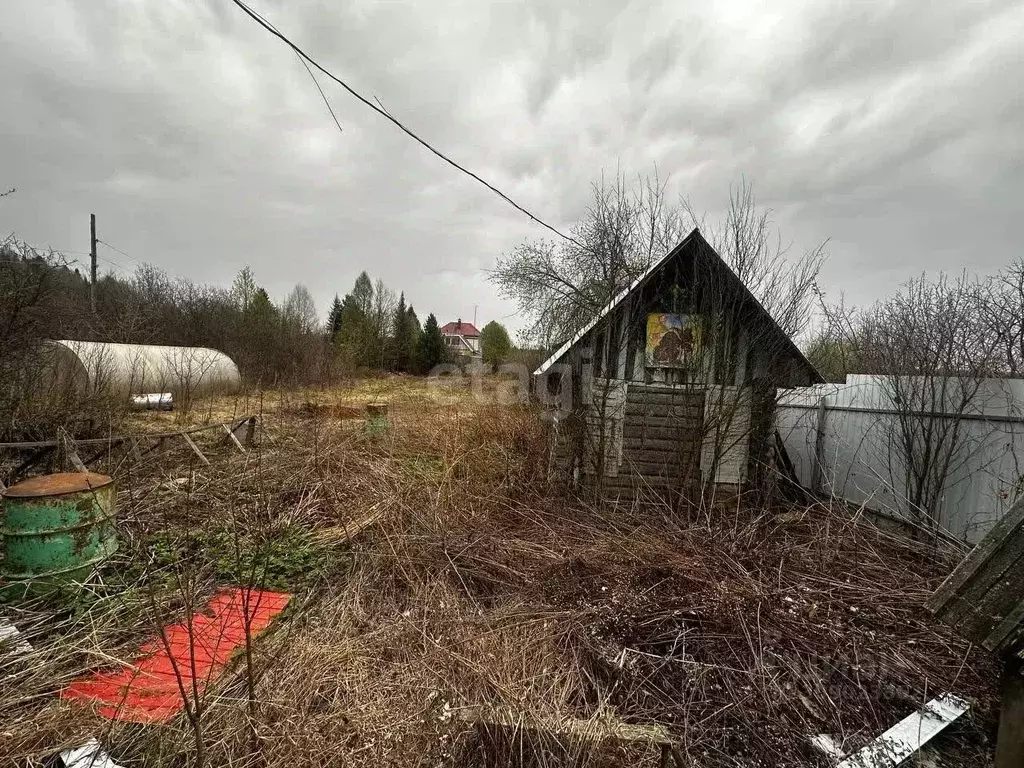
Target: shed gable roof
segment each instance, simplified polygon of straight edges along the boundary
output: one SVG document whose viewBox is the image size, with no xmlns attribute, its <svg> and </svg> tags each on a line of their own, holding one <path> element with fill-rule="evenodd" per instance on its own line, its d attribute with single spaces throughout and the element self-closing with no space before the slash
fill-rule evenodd
<svg viewBox="0 0 1024 768">
<path fill-rule="evenodd" d="M 779 325 L 703 236 L 698 228 L 694 228 L 681 242 L 661 259 L 653 264 L 628 287 L 619 293 L 599 314 L 559 348 L 535 371 L 534 375 L 541 375 L 560 360 L 574 346 L 578 343 L 606 316 L 611 312 L 629 295 L 640 288 L 689 248 L 701 246 L 718 261 L 726 274 L 771 328 L 784 342 L 792 357 L 808 370 L 812 382 L 823 383 L 824 379 Z"/>
</svg>

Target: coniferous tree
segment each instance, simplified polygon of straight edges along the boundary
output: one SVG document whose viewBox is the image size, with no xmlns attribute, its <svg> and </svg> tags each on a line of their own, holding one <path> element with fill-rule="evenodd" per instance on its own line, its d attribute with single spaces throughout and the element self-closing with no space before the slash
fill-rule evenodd
<svg viewBox="0 0 1024 768">
<path fill-rule="evenodd" d="M 437 323 L 435 316 L 431 313 L 427 318 L 420 337 L 418 348 L 418 357 L 419 369 L 421 373 L 427 374 L 445 359 L 445 341 Z"/>
<path fill-rule="evenodd" d="M 418 368 L 418 354 L 420 338 L 422 331 L 422 327 L 418 318 L 411 304 L 407 309 L 408 319 L 408 329 L 410 340 L 410 371 L 415 372 Z"/>
<path fill-rule="evenodd" d="M 398 304 L 394 313 L 391 332 L 392 340 L 390 347 L 391 355 L 391 369 L 400 372 L 406 372 L 410 371 L 414 362 L 412 358 L 414 343 L 411 330 L 411 320 L 406 306 L 403 292 L 400 296 Z"/>
<path fill-rule="evenodd" d="M 343 304 L 336 293 L 329 312 L 326 327 L 329 340 L 335 341 L 341 326 L 341 322 L 343 310 Z"/>
<path fill-rule="evenodd" d="M 339 355 L 344 365 L 349 368 L 355 368 L 362 364 L 365 358 L 365 343 L 367 320 L 364 312 L 352 294 L 347 294 L 342 302 L 338 325 L 338 330 L 334 341 Z"/>
<path fill-rule="evenodd" d="M 250 368 L 263 383 L 270 383 L 274 381 L 278 363 L 277 344 L 280 318 L 279 312 L 270 299 L 264 288 L 257 287 L 243 316 L 242 326 L 245 330 L 246 340 L 246 349 Z"/>
</svg>

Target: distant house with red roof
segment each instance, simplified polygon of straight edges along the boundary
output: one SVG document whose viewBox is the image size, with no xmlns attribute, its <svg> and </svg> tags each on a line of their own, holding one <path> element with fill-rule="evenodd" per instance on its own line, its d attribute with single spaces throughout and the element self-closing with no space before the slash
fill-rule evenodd
<svg viewBox="0 0 1024 768">
<path fill-rule="evenodd" d="M 444 325 L 440 330 L 445 339 L 447 345 L 452 352 L 458 355 L 472 357 L 480 357 L 481 353 L 480 346 L 480 331 L 471 323 L 464 323 L 460 318 L 455 322 L 450 322 Z"/>
</svg>

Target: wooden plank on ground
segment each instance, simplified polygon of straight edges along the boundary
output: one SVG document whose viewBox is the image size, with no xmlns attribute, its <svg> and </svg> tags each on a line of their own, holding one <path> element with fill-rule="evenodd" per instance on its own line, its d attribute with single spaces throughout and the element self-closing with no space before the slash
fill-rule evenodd
<svg viewBox="0 0 1024 768">
<path fill-rule="evenodd" d="M 84 473 L 88 472 L 87 468 L 70 442 L 67 448 L 67 457 L 71 464 L 77 472 Z"/>
<path fill-rule="evenodd" d="M 380 520 L 386 514 L 383 509 L 372 507 L 367 515 L 356 521 L 324 529 L 316 533 L 316 538 L 322 542 L 332 545 L 339 545 L 353 539 Z"/>
<path fill-rule="evenodd" d="M 245 448 L 234 433 L 226 423 L 222 425 L 227 436 L 225 439 L 229 439 L 238 449 L 242 454 L 247 453 Z"/>
<path fill-rule="evenodd" d="M 665 727 L 659 724 L 637 724 L 627 723 L 611 716 L 588 719 L 565 717 L 537 717 L 500 708 L 467 707 L 458 711 L 461 719 L 467 722 L 484 726 L 496 726 L 507 728 L 543 731 L 566 737 L 592 741 L 603 740 L 646 743 L 654 745 L 673 745 L 674 741 Z"/>
<path fill-rule="evenodd" d="M 16 626 L 4 617 L 0 615 L 0 644 L 8 646 L 13 650 L 15 655 L 24 655 L 32 652 L 33 648 L 19 631 Z"/>
<path fill-rule="evenodd" d="M 841 761 L 836 768 L 895 768 L 948 726 L 969 710 L 969 703 L 951 694 L 944 694 L 929 702 L 921 709 L 905 718 L 865 747 Z"/>
<path fill-rule="evenodd" d="M 187 433 L 181 431 L 180 435 L 198 457 L 205 465 L 210 466 L 210 461 L 202 452 L 196 444 Z"/>
</svg>

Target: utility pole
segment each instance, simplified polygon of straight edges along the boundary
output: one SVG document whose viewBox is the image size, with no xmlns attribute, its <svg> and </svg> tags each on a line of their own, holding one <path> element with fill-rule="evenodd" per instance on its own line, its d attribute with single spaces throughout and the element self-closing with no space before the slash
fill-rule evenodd
<svg viewBox="0 0 1024 768">
<path fill-rule="evenodd" d="M 474 305 L 474 318 L 473 323 L 474 327 L 476 327 L 477 321 L 477 313 L 478 305 Z"/>
<path fill-rule="evenodd" d="M 97 248 L 96 225 L 96 219 L 95 214 L 90 214 L 91 246 L 91 267 L 90 298 L 91 310 L 94 315 L 96 314 L 96 293 L 97 271 Z"/>
</svg>

